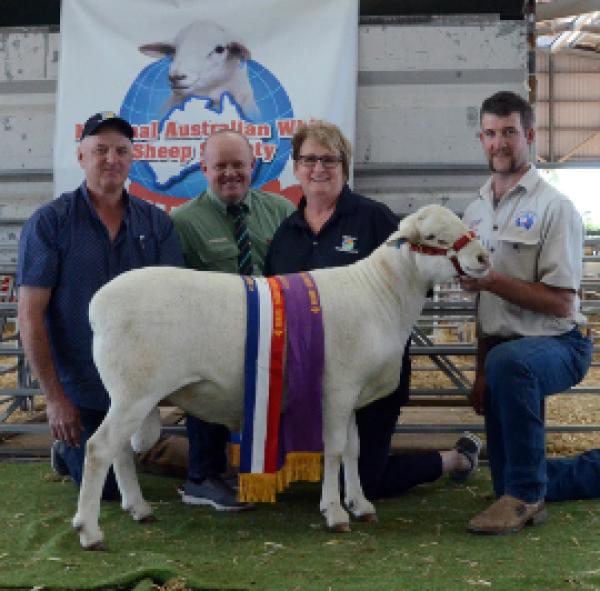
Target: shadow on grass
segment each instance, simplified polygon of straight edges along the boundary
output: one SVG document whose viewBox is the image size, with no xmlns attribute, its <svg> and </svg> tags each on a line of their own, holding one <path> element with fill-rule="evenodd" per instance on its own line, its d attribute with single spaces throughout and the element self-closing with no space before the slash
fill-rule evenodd
<svg viewBox="0 0 600 591">
<path fill-rule="evenodd" d="M 347 590 L 458 590 L 484 588 L 498 590 L 600 589 L 599 543 L 600 500 L 551 505 L 548 523 L 507 537 L 484 537 L 469 535 L 464 529 L 469 518 L 489 505 L 491 489 L 485 468 L 466 486 L 444 481 L 415 489 L 404 497 L 377 503 L 379 524 L 355 523 L 351 534 L 332 534 L 326 531 L 318 511 L 320 485 L 300 484 L 280 496 L 277 505 L 262 505 L 255 511 L 236 514 L 216 513 L 212 509 L 182 505 L 176 491 L 178 480 L 142 474 L 141 480 L 146 499 L 152 503 L 158 522 L 137 525 L 114 503 L 102 503 L 101 524 L 109 547 L 107 552 L 83 552 L 69 522 L 76 508 L 77 492 L 72 483 L 51 479 L 47 464 L 0 464 L 0 524 L 0 589 L 134 589 L 140 591 L 160 588 L 171 591 L 218 589 Z"/>
</svg>

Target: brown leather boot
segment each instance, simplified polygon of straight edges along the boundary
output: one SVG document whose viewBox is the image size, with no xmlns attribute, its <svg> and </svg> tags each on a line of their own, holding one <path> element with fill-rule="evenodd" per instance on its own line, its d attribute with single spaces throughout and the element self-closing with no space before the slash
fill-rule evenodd
<svg viewBox="0 0 600 591">
<path fill-rule="evenodd" d="M 467 528 L 470 532 L 482 534 L 500 535 L 518 532 L 527 525 L 537 525 L 543 523 L 547 518 L 547 513 L 543 499 L 535 503 L 528 503 L 509 495 L 503 495 L 489 507 L 470 521 Z"/>
</svg>

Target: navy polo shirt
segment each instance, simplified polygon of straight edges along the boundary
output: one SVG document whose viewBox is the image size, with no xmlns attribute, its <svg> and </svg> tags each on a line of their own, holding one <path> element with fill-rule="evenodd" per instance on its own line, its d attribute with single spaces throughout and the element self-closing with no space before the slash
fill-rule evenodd
<svg viewBox="0 0 600 591">
<path fill-rule="evenodd" d="M 65 194 L 38 209 L 23 227 L 20 238 L 17 277 L 17 285 L 52 288 L 46 319 L 54 363 L 61 383 L 68 397 L 78 406 L 105 411 L 109 405 L 109 397 L 102 384 L 92 358 L 92 333 L 88 318 L 88 307 L 92 297 L 99 288 L 121 273 L 136 268 L 155 265 L 183 266 L 181 249 L 170 218 L 162 211 L 151 204 L 124 193 L 126 204 L 123 222 L 115 240 L 111 242 L 107 230 L 91 204 L 85 182 L 76 190 Z"/>
<path fill-rule="evenodd" d="M 274 235 L 266 258 L 265 275 L 292 273 L 322 268 L 348 265 L 368 256 L 378 247 L 398 228 L 399 218 L 385 205 L 352 192 L 349 187 L 345 185 L 338 200 L 333 214 L 316 235 L 312 232 L 303 215 L 307 200 L 303 197 L 296 212 L 283 221 Z"/>
</svg>

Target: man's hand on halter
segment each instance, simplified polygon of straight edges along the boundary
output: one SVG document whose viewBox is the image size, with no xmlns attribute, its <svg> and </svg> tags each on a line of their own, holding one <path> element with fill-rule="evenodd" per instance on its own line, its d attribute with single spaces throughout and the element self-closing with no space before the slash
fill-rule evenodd
<svg viewBox="0 0 600 591">
<path fill-rule="evenodd" d="M 465 290 L 470 292 L 487 291 L 493 291 L 492 287 L 499 274 L 490 268 L 488 272 L 484 276 L 480 277 L 461 276 L 460 281 L 461 287 Z"/>
</svg>

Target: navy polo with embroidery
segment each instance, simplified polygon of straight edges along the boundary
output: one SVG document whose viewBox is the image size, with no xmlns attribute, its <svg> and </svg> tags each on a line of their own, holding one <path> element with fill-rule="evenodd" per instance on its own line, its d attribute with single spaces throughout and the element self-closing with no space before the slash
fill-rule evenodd
<svg viewBox="0 0 600 591">
<path fill-rule="evenodd" d="M 183 259 L 178 239 L 169 217 L 155 206 L 125 193 L 126 205 L 124 219 L 116 238 L 111 242 L 106 228 L 99 218 L 91 204 L 85 182 L 77 190 L 65 194 L 38 209 L 26 223 L 21 231 L 17 272 L 17 285 L 52 288 L 46 319 L 55 367 L 66 394 L 76 405 L 97 410 L 106 410 L 110 402 L 92 359 L 92 333 L 88 318 L 88 306 L 95 292 L 106 283 L 121 273 L 136 268 L 155 265 L 183 266 Z"/>
<path fill-rule="evenodd" d="M 297 210 L 282 223 L 274 235 L 266 258 L 265 275 L 292 273 L 315 269 L 348 265 L 366 257 L 379 246 L 398 228 L 399 218 L 385 205 L 352 192 L 349 187 L 345 185 L 337 202 L 334 213 L 317 234 L 313 233 L 304 218 L 305 198 L 301 200 Z"/>
</svg>

